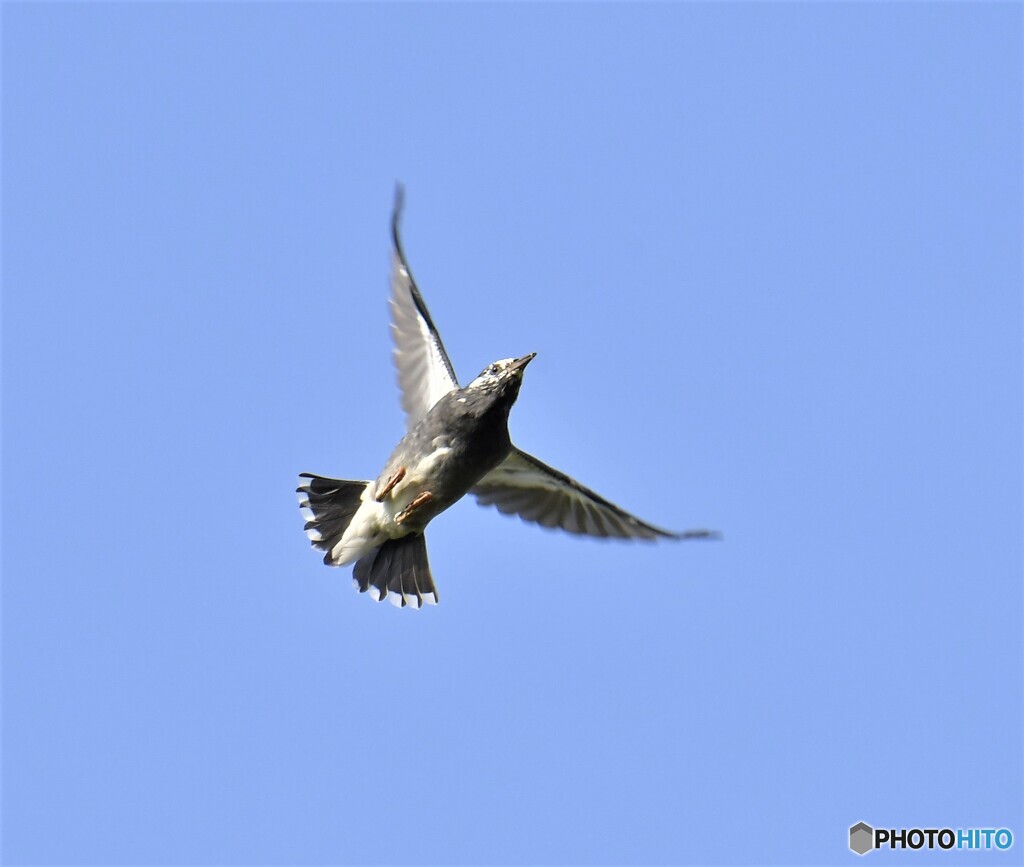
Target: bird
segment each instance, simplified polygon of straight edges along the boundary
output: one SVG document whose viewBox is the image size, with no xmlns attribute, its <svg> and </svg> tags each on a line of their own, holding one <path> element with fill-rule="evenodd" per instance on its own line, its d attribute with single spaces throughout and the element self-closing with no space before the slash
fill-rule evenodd
<svg viewBox="0 0 1024 867">
<path fill-rule="evenodd" d="M 306 534 L 327 565 L 340 566 L 354 562 L 353 585 L 376 600 L 416 609 L 439 603 L 439 594 L 430 570 L 424 533 L 428 523 L 468 493 L 480 504 L 546 527 L 589 536 L 635 540 L 719 538 L 720 533 L 703 529 L 672 532 L 639 519 L 578 482 L 513 445 L 508 428 L 509 411 L 519 396 L 525 370 L 537 353 L 496 360 L 462 388 L 441 338 L 407 262 L 400 234 L 405 189 L 397 185 L 391 219 L 391 328 L 406 431 L 375 480 L 345 480 L 301 472 L 297 489 Z"/>
</svg>

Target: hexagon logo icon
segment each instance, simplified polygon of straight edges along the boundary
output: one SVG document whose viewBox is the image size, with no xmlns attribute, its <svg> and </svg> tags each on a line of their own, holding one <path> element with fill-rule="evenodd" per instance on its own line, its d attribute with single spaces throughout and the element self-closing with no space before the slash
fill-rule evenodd
<svg viewBox="0 0 1024 867">
<path fill-rule="evenodd" d="M 872 827 L 863 822 L 860 822 L 850 827 L 849 832 L 849 848 L 858 855 L 864 855 L 873 848 L 873 837 L 874 833 Z"/>
</svg>

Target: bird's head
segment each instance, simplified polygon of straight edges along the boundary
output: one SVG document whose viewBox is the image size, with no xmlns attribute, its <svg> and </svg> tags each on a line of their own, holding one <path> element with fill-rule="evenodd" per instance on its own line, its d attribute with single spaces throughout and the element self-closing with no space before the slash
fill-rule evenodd
<svg viewBox="0 0 1024 867">
<path fill-rule="evenodd" d="M 500 394 L 512 393 L 514 399 L 520 387 L 525 367 L 536 357 L 536 353 L 531 353 L 519 358 L 512 358 L 499 360 L 489 365 L 471 382 L 466 387 L 466 391 L 473 391 Z"/>
</svg>

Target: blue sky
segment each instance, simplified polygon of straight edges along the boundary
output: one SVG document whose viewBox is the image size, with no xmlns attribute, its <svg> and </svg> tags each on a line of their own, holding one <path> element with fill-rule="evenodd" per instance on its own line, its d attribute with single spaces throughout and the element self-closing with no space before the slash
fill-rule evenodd
<svg viewBox="0 0 1024 867">
<path fill-rule="evenodd" d="M 1022 6 L 1018 4 L 658 4 L 642 5 L 110 4 L 3 4 L 3 859 L 9 864 L 515 863 L 846 864 L 848 825 L 1012 828 L 1017 841 L 1009 853 L 943 853 L 942 863 L 1020 864 L 1024 847 L 1022 755 Z M 627 546 L 552 534 L 463 501 L 433 524 L 427 538 L 442 605 L 417 613 L 374 604 L 307 546 L 292 489 L 298 471 L 373 478 L 403 431 L 387 322 L 388 219 L 395 180 L 406 183 L 405 250 L 463 379 L 494 359 L 537 351 L 510 422 L 515 442 L 647 519 L 670 527 L 720 527 L 724 542 Z M 872 863 L 901 862 L 907 853 L 871 853 Z"/>
</svg>

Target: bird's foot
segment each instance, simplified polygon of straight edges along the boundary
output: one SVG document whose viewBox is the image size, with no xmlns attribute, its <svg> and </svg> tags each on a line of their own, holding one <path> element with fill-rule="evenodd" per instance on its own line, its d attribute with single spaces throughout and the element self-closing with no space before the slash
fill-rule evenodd
<svg viewBox="0 0 1024 867">
<path fill-rule="evenodd" d="M 406 475 L 406 467 L 400 467 L 389 479 L 382 489 L 376 493 L 375 498 L 377 502 L 381 502 Z"/>
<path fill-rule="evenodd" d="M 419 494 L 410 502 L 408 506 L 396 515 L 395 519 L 395 523 L 400 524 L 407 520 L 415 510 L 432 499 L 433 495 L 428 491 L 424 491 Z"/>
</svg>

